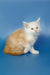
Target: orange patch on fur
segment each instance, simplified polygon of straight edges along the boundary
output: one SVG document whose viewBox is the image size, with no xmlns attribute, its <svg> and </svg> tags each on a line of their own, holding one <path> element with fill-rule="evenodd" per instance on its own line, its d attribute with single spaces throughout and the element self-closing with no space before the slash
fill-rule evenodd
<svg viewBox="0 0 50 75">
<path fill-rule="evenodd" d="M 23 44 L 25 44 L 26 43 L 24 30 L 20 29 L 18 30 L 17 30 L 10 35 L 7 40 L 5 45 L 4 52 L 4 53 L 12 55 L 19 55 L 24 54 L 24 48 Z M 22 43 L 22 41 L 23 41 L 23 42 Z"/>
</svg>

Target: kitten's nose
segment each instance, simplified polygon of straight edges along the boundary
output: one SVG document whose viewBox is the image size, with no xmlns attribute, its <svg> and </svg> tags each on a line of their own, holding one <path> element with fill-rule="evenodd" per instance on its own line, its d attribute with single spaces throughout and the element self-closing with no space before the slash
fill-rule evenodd
<svg viewBox="0 0 50 75">
<path fill-rule="evenodd" d="M 37 32 L 37 30 L 34 31 Z"/>
</svg>

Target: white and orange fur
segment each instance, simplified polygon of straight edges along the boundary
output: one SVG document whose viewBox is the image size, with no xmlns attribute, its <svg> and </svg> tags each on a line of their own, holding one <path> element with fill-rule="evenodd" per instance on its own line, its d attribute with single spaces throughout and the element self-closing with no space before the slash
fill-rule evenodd
<svg viewBox="0 0 50 75">
<path fill-rule="evenodd" d="M 30 52 L 33 54 L 39 54 L 39 51 L 35 50 L 33 47 L 33 46 L 36 41 L 41 30 L 40 25 L 40 18 L 38 18 L 37 21 L 28 23 L 24 22 L 23 21 L 24 27 L 24 29 L 21 29 L 17 30 L 10 35 L 7 40 L 6 43 L 4 50 L 4 53 L 12 55 L 19 55 L 24 54 Z"/>
</svg>

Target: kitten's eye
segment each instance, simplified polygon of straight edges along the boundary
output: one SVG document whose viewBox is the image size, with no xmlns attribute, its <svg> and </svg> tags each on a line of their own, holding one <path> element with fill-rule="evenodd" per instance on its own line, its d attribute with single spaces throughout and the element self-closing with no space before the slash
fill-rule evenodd
<svg viewBox="0 0 50 75">
<path fill-rule="evenodd" d="M 38 27 L 35 28 L 38 29 Z"/>
<path fill-rule="evenodd" d="M 34 30 L 34 28 L 31 28 L 31 30 Z"/>
</svg>

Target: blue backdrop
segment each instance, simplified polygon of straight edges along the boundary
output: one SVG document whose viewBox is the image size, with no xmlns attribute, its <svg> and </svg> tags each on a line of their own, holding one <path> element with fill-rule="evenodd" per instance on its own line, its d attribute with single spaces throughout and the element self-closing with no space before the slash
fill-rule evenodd
<svg viewBox="0 0 50 75">
<path fill-rule="evenodd" d="M 0 75 L 50 75 L 50 1 L 44 1 L 46 0 L 42 1 L 32 1 L 34 0 L 27 1 L 29 0 L 25 1 L 21 1 L 23 0 L 19 1 L 15 1 L 17 0 L 13 1 L 10 0 L 8 1 L 5 0 L 3 1 L 4 0 L 0 1 Z M 40 54 L 38 55 L 34 55 L 30 53 L 24 55 L 18 56 L 14 56 L 8 55 L 3 53 L 3 51 L 7 37 L 14 31 L 17 29 L 22 28 L 24 27 L 22 22 L 24 21 L 28 22 L 35 21 L 39 16 L 41 19 L 41 23 L 40 21 L 42 29 L 41 35 L 38 37 L 38 39 L 35 44 L 34 46 L 35 48 L 36 49 L 40 51 Z"/>
</svg>

